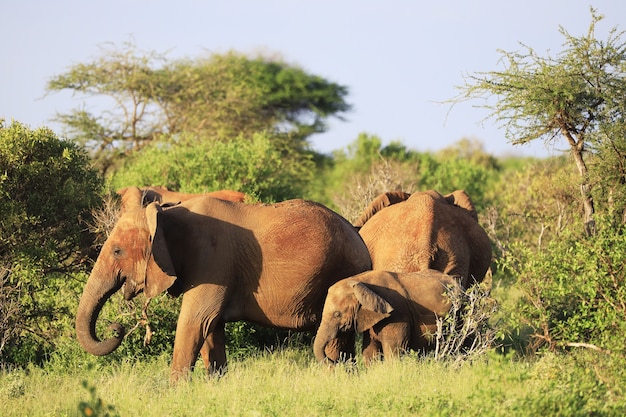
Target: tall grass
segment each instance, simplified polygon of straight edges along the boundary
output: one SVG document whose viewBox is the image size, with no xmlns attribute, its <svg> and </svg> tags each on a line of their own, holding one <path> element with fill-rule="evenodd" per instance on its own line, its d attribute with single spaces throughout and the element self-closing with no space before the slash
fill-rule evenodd
<svg viewBox="0 0 626 417">
<path fill-rule="evenodd" d="M 102 409 L 110 407 L 110 415 L 131 416 L 358 416 L 409 415 L 432 416 L 482 415 L 497 416 L 575 415 L 626 415 L 624 361 L 598 352 L 579 352 L 562 355 L 547 354 L 536 362 L 520 361 L 491 353 L 480 360 L 461 364 L 408 355 L 397 361 L 375 363 L 367 369 L 359 362 L 354 365 L 343 365 L 330 369 L 315 362 L 310 352 L 285 347 L 274 352 L 266 352 L 230 362 L 227 374 L 220 378 L 207 378 L 199 368 L 188 380 L 171 387 L 168 382 L 169 358 L 163 356 L 148 362 L 66 367 L 40 368 L 0 373 L 0 416 L 80 416 L 79 404 L 102 400 Z M 94 389 L 94 397 L 83 384 Z"/>
</svg>

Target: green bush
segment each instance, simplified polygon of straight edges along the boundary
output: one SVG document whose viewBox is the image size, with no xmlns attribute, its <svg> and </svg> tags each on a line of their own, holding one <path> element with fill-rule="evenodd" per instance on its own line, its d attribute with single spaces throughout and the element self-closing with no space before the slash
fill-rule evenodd
<svg viewBox="0 0 626 417">
<path fill-rule="evenodd" d="M 483 211 L 488 188 L 492 186 L 500 171 L 499 166 L 484 154 L 474 154 L 468 150 L 462 155 L 451 147 L 449 152 L 436 155 L 410 150 L 400 143 L 392 142 L 383 148 L 381 138 L 361 133 L 358 138 L 345 149 L 335 151 L 332 163 L 328 162 L 316 181 L 324 185 L 320 201 L 335 209 L 351 221 L 356 220 L 364 208 L 378 195 L 385 192 L 398 190 L 411 193 L 433 189 L 445 195 L 461 188 L 469 194 L 478 212 Z"/>
<path fill-rule="evenodd" d="M 92 209 L 100 203 L 101 180 L 91 168 L 88 156 L 76 146 L 60 139 L 46 127 L 33 130 L 15 121 L 9 128 L 0 123 L 0 275 L 3 279 L 0 288 L 0 359 L 2 363 L 23 366 L 30 362 L 41 363 L 53 348 L 58 337 L 67 334 L 78 295 L 82 287 L 77 276 L 87 265 L 91 241 L 86 224 Z"/>
<path fill-rule="evenodd" d="M 177 191 L 193 193 L 206 192 L 221 189 L 231 189 L 241 191 L 262 201 L 273 202 L 302 196 L 307 185 L 313 176 L 314 164 L 307 155 L 298 153 L 281 144 L 281 140 L 264 133 L 258 133 L 249 138 L 239 136 L 228 141 L 221 141 L 214 138 L 197 138 L 188 136 L 169 143 L 151 146 L 129 161 L 111 179 L 111 187 L 116 189 L 128 186 L 161 185 Z"/>
<path fill-rule="evenodd" d="M 560 238 L 552 240 L 539 252 L 520 245 L 513 246 L 510 256 L 516 259 L 515 268 L 518 275 L 518 284 L 523 293 L 518 306 L 511 314 L 511 321 L 533 329 L 531 350 L 546 346 L 552 349 L 586 344 L 594 347 L 619 353 L 626 353 L 623 336 L 626 332 L 626 241 L 624 237 L 625 227 L 601 227 L 596 235 L 588 237 L 572 232 L 562 234 Z"/>
</svg>

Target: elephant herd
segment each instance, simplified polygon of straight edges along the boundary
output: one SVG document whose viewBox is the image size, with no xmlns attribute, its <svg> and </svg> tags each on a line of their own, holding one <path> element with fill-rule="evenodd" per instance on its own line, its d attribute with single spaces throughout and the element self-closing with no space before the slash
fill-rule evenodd
<svg viewBox="0 0 626 417">
<path fill-rule="evenodd" d="M 118 191 L 122 209 L 118 220 L 102 248 L 83 291 L 76 315 L 77 339 L 85 350 L 95 355 L 107 355 L 122 343 L 125 329 L 118 323 L 113 324 L 114 336 L 101 341 L 95 332 L 98 315 L 108 299 L 120 289 L 128 301 L 143 292 L 148 299 L 164 292 L 182 298 L 174 345 L 170 379 L 174 382 L 188 374 L 200 353 L 208 373 L 220 372 L 226 366 L 225 323 L 242 320 L 269 327 L 299 331 L 317 331 L 313 348 L 317 360 L 335 362 L 344 356 L 355 356 L 355 333 L 363 333 L 363 353 L 366 363 L 381 356 L 392 357 L 407 349 L 427 349 L 438 317 L 447 315 L 451 305 L 451 294 L 483 280 L 491 262 L 491 242 L 481 227 L 469 196 L 461 190 L 445 196 L 433 191 L 411 194 L 396 192 L 384 193 L 372 202 L 354 225 L 327 207 L 315 202 L 299 199 L 272 204 L 247 204 L 243 193 L 227 190 L 204 194 L 182 194 L 160 187 L 129 187 Z"/>
</svg>

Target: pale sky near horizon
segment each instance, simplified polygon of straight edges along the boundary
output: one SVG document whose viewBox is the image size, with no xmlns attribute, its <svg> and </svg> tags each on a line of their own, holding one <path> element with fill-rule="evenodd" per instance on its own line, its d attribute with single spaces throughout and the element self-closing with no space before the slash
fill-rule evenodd
<svg viewBox="0 0 626 417">
<path fill-rule="evenodd" d="M 169 58 L 194 57 L 231 50 L 248 53 L 260 50 L 279 54 L 288 62 L 349 88 L 347 100 L 354 108 L 343 120 L 330 119 L 328 132 L 310 137 L 313 149 L 327 153 L 345 147 L 363 132 L 381 137 L 384 144 L 397 140 L 418 151 L 434 151 L 453 144 L 463 138 L 477 139 L 483 143 L 486 151 L 498 156 L 509 154 L 543 156 L 558 154 L 540 142 L 531 145 L 514 146 L 506 142 L 503 131 L 490 121 L 481 123 L 488 113 L 472 106 L 479 103 L 463 103 L 451 108 L 441 102 L 454 97 L 466 74 L 503 69 L 498 65 L 499 50 L 522 51 L 520 41 L 542 55 L 559 53 L 565 39 L 559 32 L 560 25 L 575 37 L 586 34 L 591 20 L 590 5 L 606 18 L 597 25 L 596 38 L 606 40 L 610 29 L 626 30 L 626 1 L 530 0 L 514 3 L 490 0 L 409 1 L 331 0 L 306 1 L 296 0 L 167 1 L 127 0 L 88 1 L 68 0 L 44 1 L 2 1 L 0 24 L 0 118 L 19 121 L 35 128 L 45 124 L 61 135 L 61 128 L 51 120 L 57 112 L 66 113 L 84 102 L 65 92 L 44 96 L 46 81 L 78 63 L 89 62 L 100 55 L 100 47 L 108 43 L 120 45 L 132 39 L 138 49 L 166 52 Z M 566 149 L 565 142 L 557 142 L 557 149 Z"/>
</svg>

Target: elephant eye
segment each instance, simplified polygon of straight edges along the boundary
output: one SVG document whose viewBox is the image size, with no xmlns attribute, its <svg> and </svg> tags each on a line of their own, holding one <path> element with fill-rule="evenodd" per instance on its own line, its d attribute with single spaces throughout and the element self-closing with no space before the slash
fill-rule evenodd
<svg viewBox="0 0 626 417">
<path fill-rule="evenodd" d="M 115 257 L 119 257 L 122 256 L 123 252 L 123 250 L 121 248 L 117 247 L 113 249 L 113 254 Z"/>
<path fill-rule="evenodd" d="M 333 315 L 334 318 L 341 318 L 342 315 L 340 311 L 335 311 Z"/>
</svg>

